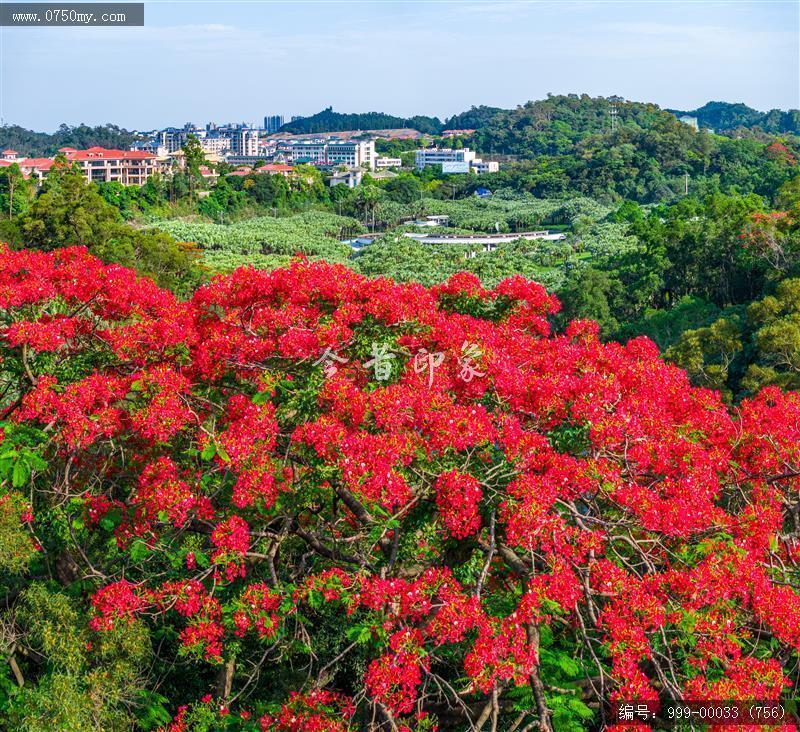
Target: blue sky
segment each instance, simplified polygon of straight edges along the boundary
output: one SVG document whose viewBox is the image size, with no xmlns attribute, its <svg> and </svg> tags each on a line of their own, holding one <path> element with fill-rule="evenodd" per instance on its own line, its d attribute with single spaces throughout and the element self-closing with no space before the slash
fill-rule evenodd
<svg viewBox="0 0 800 732">
<path fill-rule="evenodd" d="M 157 0 L 146 3 L 144 28 L 4 28 L 0 30 L 0 115 L 3 121 L 50 132 L 61 123 L 113 123 L 142 130 L 187 122 L 260 121 L 265 114 L 310 114 L 330 105 L 337 111 L 383 111 L 403 116 L 430 114 L 446 117 L 476 104 L 510 107 L 553 93 L 616 94 L 673 108 L 694 108 L 709 100 L 742 101 L 759 109 L 800 107 L 800 0 L 737 2 L 631 0 L 627 1 L 430 0 L 397 2 L 320 0 L 313 2 Z"/>
</svg>

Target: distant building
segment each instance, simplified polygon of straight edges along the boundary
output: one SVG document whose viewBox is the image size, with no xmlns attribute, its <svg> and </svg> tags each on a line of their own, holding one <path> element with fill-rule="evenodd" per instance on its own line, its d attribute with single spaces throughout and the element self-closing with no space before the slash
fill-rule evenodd
<svg viewBox="0 0 800 732">
<path fill-rule="evenodd" d="M 11 149 L 7 149 L 2 151 L 2 160 L 7 161 L 13 162 L 17 162 L 20 158 L 19 159 L 19 155 L 16 150 Z"/>
<path fill-rule="evenodd" d="M 231 138 L 215 134 L 211 134 L 203 137 L 199 137 L 198 141 L 205 154 L 212 154 L 219 155 L 232 148 L 232 142 Z"/>
<path fill-rule="evenodd" d="M 334 172 L 330 180 L 330 186 L 345 185 L 349 188 L 354 188 L 361 184 L 363 176 L 363 170 L 359 169 L 355 169 L 351 170 Z"/>
<path fill-rule="evenodd" d="M 290 121 L 293 122 L 298 121 L 304 119 L 304 116 L 300 115 L 292 115 Z"/>
<path fill-rule="evenodd" d="M 344 165 L 352 168 L 364 166 L 370 170 L 375 170 L 375 144 L 373 140 L 349 141 L 309 142 L 298 142 L 283 149 L 284 154 L 293 163 L 308 163 L 316 165 Z"/>
<path fill-rule="evenodd" d="M 473 134 L 477 130 L 473 129 L 448 129 L 442 131 L 442 137 L 448 138 L 452 138 L 462 136 L 468 136 Z"/>
<path fill-rule="evenodd" d="M 27 177 L 35 179 L 40 186 L 44 179 L 51 169 L 54 162 L 53 158 L 26 158 L 16 160 L 22 173 Z"/>
<path fill-rule="evenodd" d="M 467 148 L 458 149 L 444 148 L 426 148 L 415 151 L 415 165 L 419 170 L 432 166 L 440 166 L 444 163 L 469 163 L 475 160 L 476 153 Z"/>
<path fill-rule="evenodd" d="M 138 150 L 121 150 L 93 147 L 86 150 L 79 150 L 69 147 L 63 147 L 58 151 L 71 163 L 77 164 L 89 182 L 117 182 L 123 185 L 142 185 L 154 174 L 161 171 L 161 162 L 154 154 Z M 25 176 L 36 179 L 40 184 L 54 164 L 55 158 L 22 158 L 15 154 L 14 159 L 9 159 L 14 151 L 3 151 L 2 163 L 6 165 L 17 163 Z"/>
<path fill-rule="evenodd" d="M 248 128 L 240 128 L 235 131 L 231 138 L 231 143 L 230 148 L 234 155 L 245 157 L 254 157 L 258 156 L 259 140 L 257 130 Z"/>
<path fill-rule="evenodd" d="M 470 170 L 470 162 L 466 161 L 446 161 L 441 163 L 441 172 L 444 174 L 467 174 Z"/>
<path fill-rule="evenodd" d="M 472 162 L 471 166 L 474 171 L 479 174 L 499 172 L 499 163 L 495 161 L 485 161 L 477 159 Z"/>
<path fill-rule="evenodd" d="M 697 118 L 689 115 L 683 115 L 678 118 L 680 122 L 681 122 L 691 127 L 696 131 L 700 130 L 699 129 L 699 124 Z"/>
<path fill-rule="evenodd" d="M 124 185 L 142 185 L 154 174 L 160 170 L 160 164 L 156 156 L 151 153 L 140 151 L 126 151 L 93 147 L 86 150 L 76 150 L 72 148 L 62 148 L 58 150 L 71 162 L 77 163 L 81 168 L 90 182 L 118 182 Z"/>
<path fill-rule="evenodd" d="M 271 134 L 277 132 L 284 124 L 284 117 L 281 115 L 264 116 L 264 129 L 267 134 Z"/>
<path fill-rule="evenodd" d="M 397 168 L 402 166 L 402 161 L 400 158 L 396 158 L 381 156 L 383 157 L 377 157 L 375 161 L 375 168 L 378 170 L 384 170 L 390 168 Z"/>
<path fill-rule="evenodd" d="M 199 172 L 202 178 L 212 183 L 215 183 L 219 176 L 218 172 L 215 169 L 205 165 L 199 165 Z"/>
<path fill-rule="evenodd" d="M 155 142 L 156 146 L 165 148 L 168 154 L 178 151 L 185 145 L 191 132 L 191 126 L 187 126 L 181 129 L 175 128 L 166 128 L 158 132 Z"/>
<path fill-rule="evenodd" d="M 286 177 L 291 176 L 294 171 L 293 167 L 289 165 L 279 164 L 267 164 L 257 167 L 259 168 L 245 167 L 228 173 L 228 175 L 239 176 L 246 176 L 252 173 L 260 174 L 279 175 Z"/>
<path fill-rule="evenodd" d="M 428 148 L 415 151 L 415 166 L 420 170 L 432 166 L 439 166 L 442 172 L 446 174 L 467 173 L 472 171 L 478 174 L 497 172 L 499 168 L 499 163 L 492 161 L 485 161 L 476 157 L 476 153 L 468 148 L 455 149 L 445 148 Z"/>
</svg>

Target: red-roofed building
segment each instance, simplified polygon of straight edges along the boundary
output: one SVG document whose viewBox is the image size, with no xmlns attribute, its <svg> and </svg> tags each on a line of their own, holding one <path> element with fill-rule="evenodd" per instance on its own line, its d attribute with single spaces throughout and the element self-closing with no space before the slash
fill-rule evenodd
<svg viewBox="0 0 800 732">
<path fill-rule="evenodd" d="M 77 163 L 86 174 L 87 180 L 95 182 L 118 182 L 124 185 L 143 185 L 151 175 L 159 171 L 160 165 L 156 156 L 150 153 L 142 151 L 126 151 L 93 147 L 86 150 L 76 150 L 72 148 L 62 148 L 58 151 L 64 154 L 69 161 Z"/>
<path fill-rule="evenodd" d="M 294 171 L 294 167 L 286 164 L 265 164 L 255 169 L 248 167 L 239 168 L 227 174 L 233 176 L 246 176 L 252 173 L 275 175 L 281 175 L 288 178 Z"/>
<path fill-rule="evenodd" d="M 14 150 L 10 149 L 6 149 L 2 151 L 2 161 L 17 162 L 19 159 L 19 154 Z"/>
<path fill-rule="evenodd" d="M 27 177 L 35 177 L 40 185 L 51 168 L 54 162 L 52 158 L 25 158 L 17 161 L 22 172 Z"/>
<path fill-rule="evenodd" d="M 265 164 L 257 169 L 257 172 L 264 173 L 281 175 L 288 178 L 294 170 L 293 166 L 286 164 Z"/>
</svg>

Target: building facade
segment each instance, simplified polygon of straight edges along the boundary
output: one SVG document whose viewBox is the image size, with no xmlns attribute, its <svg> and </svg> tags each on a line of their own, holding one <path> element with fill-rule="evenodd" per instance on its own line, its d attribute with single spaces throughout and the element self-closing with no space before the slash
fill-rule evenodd
<svg viewBox="0 0 800 732">
<path fill-rule="evenodd" d="M 230 138 L 231 144 L 230 148 L 234 155 L 242 157 L 254 157 L 258 156 L 259 150 L 259 141 L 258 130 L 247 128 L 238 128 Z"/>
<path fill-rule="evenodd" d="M 363 166 L 370 170 L 375 170 L 376 158 L 374 140 L 358 141 L 301 142 L 283 147 L 282 151 L 292 163 L 300 163 L 305 162 L 316 165 L 330 165 L 335 166 L 342 165 L 352 168 Z"/>
<path fill-rule="evenodd" d="M 493 173 L 499 171 L 499 163 L 492 161 L 485 161 L 476 157 L 476 153 L 468 148 L 457 149 L 443 148 L 429 148 L 416 151 L 415 156 L 415 167 L 421 170 L 431 166 L 438 166 L 443 173 L 466 173 L 473 172 L 477 174 Z"/>
<path fill-rule="evenodd" d="M 86 150 L 76 150 L 72 148 L 63 148 L 59 150 L 69 161 L 78 164 L 89 182 L 118 182 L 124 185 L 143 185 L 151 176 L 160 171 L 160 164 L 155 155 L 141 151 L 107 149 L 99 147 L 93 147 Z"/>
<path fill-rule="evenodd" d="M 471 163 L 471 167 L 476 173 L 481 174 L 499 172 L 499 163 L 495 161 L 484 161 L 480 159 L 476 159 Z"/>
<path fill-rule="evenodd" d="M 375 163 L 375 168 L 378 170 L 383 170 L 391 168 L 398 168 L 402 166 L 402 160 L 399 158 L 394 158 L 382 156 L 376 158 Z"/>
<path fill-rule="evenodd" d="M 415 166 L 420 170 L 430 166 L 440 166 L 444 163 L 470 163 L 476 159 L 476 153 L 468 148 L 457 149 L 445 148 L 427 148 L 418 150 L 415 152 Z"/>
</svg>

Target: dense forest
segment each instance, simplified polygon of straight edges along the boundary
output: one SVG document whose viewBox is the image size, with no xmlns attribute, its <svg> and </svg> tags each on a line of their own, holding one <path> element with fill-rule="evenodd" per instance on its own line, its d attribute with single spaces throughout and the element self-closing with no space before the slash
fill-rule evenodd
<svg viewBox="0 0 800 732">
<path fill-rule="evenodd" d="M 33 157 L 54 155 L 59 148 L 67 146 L 82 149 L 94 146 L 98 146 L 113 149 L 128 149 L 137 138 L 136 134 L 112 124 L 92 127 L 84 124 L 73 126 L 62 124 L 55 133 L 34 132 L 16 125 L 5 125 L 0 128 L 0 149 L 10 148 L 25 156 Z"/>
<path fill-rule="evenodd" d="M 785 110 L 774 109 L 767 112 L 761 112 L 742 103 L 733 103 L 710 101 L 698 109 L 687 111 L 667 110 L 678 116 L 687 115 L 696 117 L 700 126 L 709 128 L 722 133 L 757 128 L 768 134 L 790 133 L 797 134 L 800 130 L 800 110 Z"/>
<path fill-rule="evenodd" d="M 320 112 L 288 123 L 281 127 L 280 132 L 300 134 L 344 131 L 412 128 L 424 133 L 435 134 L 444 129 L 441 120 L 435 117 L 419 116 L 404 118 L 376 112 L 346 114 L 333 111 L 331 106 Z"/>
</svg>

